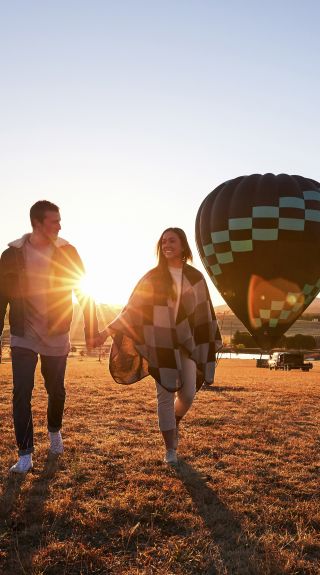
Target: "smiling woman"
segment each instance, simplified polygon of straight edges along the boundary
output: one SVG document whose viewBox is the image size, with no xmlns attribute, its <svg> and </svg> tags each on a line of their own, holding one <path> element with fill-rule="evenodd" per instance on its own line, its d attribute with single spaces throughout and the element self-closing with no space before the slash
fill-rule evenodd
<svg viewBox="0 0 320 575">
<path fill-rule="evenodd" d="M 178 426 L 192 405 L 196 390 L 205 382 L 212 383 L 214 376 L 216 352 L 221 346 L 221 338 L 215 315 L 204 276 L 187 262 L 192 262 L 192 253 L 185 233 L 181 228 L 171 227 L 163 231 L 157 243 L 158 264 L 141 278 L 122 312 L 109 324 L 106 331 L 113 337 L 109 366 L 111 375 L 117 383 L 132 384 L 151 374 L 156 383 L 159 426 L 163 437 L 165 448 L 164 461 L 168 464 L 177 464 Z"/>
</svg>

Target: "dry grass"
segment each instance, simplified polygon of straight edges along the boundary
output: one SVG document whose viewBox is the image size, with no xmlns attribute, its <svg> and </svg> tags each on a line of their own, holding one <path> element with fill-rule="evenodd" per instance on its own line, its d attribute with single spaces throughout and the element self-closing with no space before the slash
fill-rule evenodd
<svg viewBox="0 0 320 575">
<path fill-rule="evenodd" d="M 7 470 L 16 458 L 11 418 L 11 396 L 10 365 L 0 365 L 1 433 L 0 573 L 6 575 L 20 574 L 73 575 L 102 574 L 223 575 L 320 574 L 319 436 L 319 406 L 320 364 L 311 372 L 273 372 L 256 368 L 253 360 L 221 360 L 218 366 L 215 389 L 199 391 L 193 407 L 184 424 L 181 438 L 180 465 L 177 470 L 166 468 L 162 462 L 162 446 L 157 426 L 153 383 L 146 381 L 127 387 L 113 384 L 105 366 L 94 360 L 70 359 L 67 376 L 68 396 L 64 422 L 65 454 L 58 460 L 48 460 L 45 423 L 46 397 L 38 375 L 33 404 L 36 437 L 35 470 L 24 478 L 9 478 Z"/>
</svg>

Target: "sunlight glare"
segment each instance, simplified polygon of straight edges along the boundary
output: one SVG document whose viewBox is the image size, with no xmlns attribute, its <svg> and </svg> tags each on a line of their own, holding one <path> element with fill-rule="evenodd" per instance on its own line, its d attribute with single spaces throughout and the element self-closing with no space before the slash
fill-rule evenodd
<svg viewBox="0 0 320 575">
<path fill-rule="evenodd" d="M 85 296 L 93 298 L 97 304 L 124 305 L 130 293 L 128 290 L 128 282 L 124 282 L 112 283 L 103 269 L 100 269 L 100 272 L 96 270 L 94 274 L 92 269 L 92 271 L 83 276 L 79 282 L 79 289 Z"/>
<path fill-rule="evenodd" d="M 79 284 L 79 288 L 84 295 L 89 297 L 93 297 L 95 300 L 95 292 L 96 294 L 95 284 L 92 278 L 88 277 L 88 275 L 84 275 L 80 280 L 78 286 Z"/>
</svg>

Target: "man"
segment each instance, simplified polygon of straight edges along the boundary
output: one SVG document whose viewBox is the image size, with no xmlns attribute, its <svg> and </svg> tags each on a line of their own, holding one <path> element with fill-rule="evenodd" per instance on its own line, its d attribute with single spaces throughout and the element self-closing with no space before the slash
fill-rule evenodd
<svg viewBox="0 0 320 575">
<path fill-rule="evenodd" d="M 19 458 L 16 464 L 11 467 L 10 471 L 16 473 L 25 473 L 33 467 L 32 454 L 34 449 L 31 404 L 35 370 L 39 355 L 41 362 L 41 370 L 48 395 L 47 418 L 51 452 L 57 455 L 63 453 L 63 443 L 61 433 L 62 421 L 65 399 L 64 381 L 67 357 L 70 347 L 69 334 L 73 311 L 72 292 L 74 291 L 81 306 L 84 315 L 86 344 L 90 348 L 102 344 L 105 339 L 104 333 L 99 334 L 95 305 L 93 301 L 82 294 L 79 288 L 79 282 L 84 272 L 83 264 L 75 248 L 66 241 L 58 237 L 61 228 L 59 208 L 53 203 L 44 200 L 36 202 L 31 208 L 30 213 L 32 232 L 9 244 L 9 248 L 3 252 L 0 262 L 0 335 L 2 334 L 7 307 L 9 303 L 10 342 L 12 355 L 13 387 L 13 415 Z"/>
</svg>

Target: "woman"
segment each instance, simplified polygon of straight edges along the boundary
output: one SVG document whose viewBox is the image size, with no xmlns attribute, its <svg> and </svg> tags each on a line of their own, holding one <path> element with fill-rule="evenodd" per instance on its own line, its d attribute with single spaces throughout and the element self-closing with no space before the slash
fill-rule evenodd
<svg viewBox="0 0 320 575">
<path fill-rule="evenodd" d="M 184 231 L 179 228 L 168 228 L 162 234 L 157 245 L 158 265 L 142 277 L 133 292 L 126 307 L 107 328 L 113 339 L 110 357 L 110 373 L 117 383 L 131 384 L 151 374 L 156 382 L 159 426 L 166 447 L 165 462 L 169 464 L 177 464 L 178 430 L 180 422 L 192 405 L 196 390 L 205 382 L 212 383 L 214 375 L 216 350 L 221 346 L 221 337 L 205 280 L 202 274 L 186 262 L 192 261 L 192 253 Z"/>
</svg>

